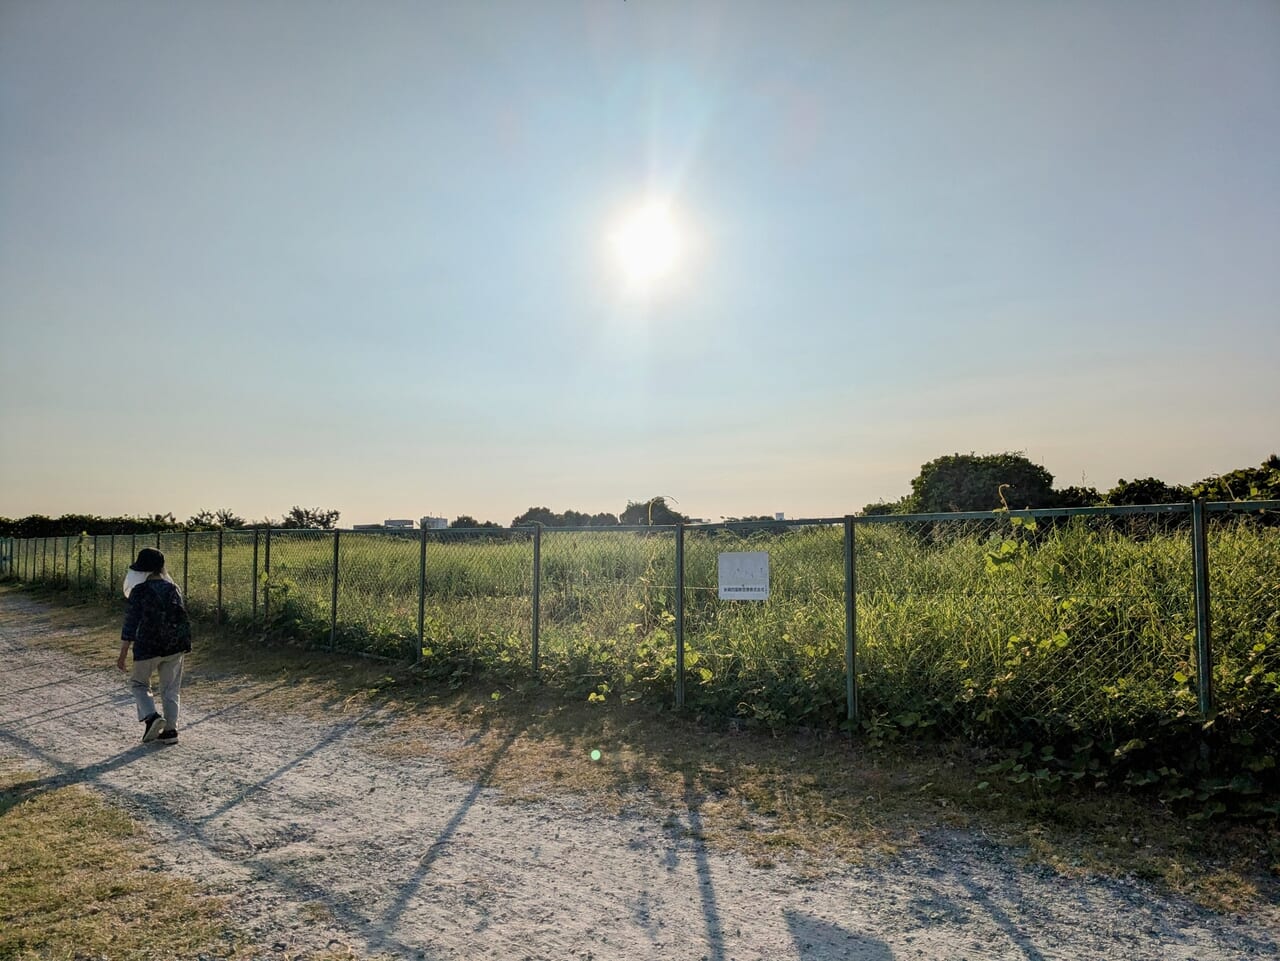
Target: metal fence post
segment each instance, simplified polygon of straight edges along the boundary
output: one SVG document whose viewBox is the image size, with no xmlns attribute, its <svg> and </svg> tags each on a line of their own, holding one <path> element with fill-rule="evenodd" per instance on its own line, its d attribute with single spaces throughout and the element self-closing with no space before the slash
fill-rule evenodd
<svg viewBox="0 0 1280 961">
<path fill-rule="evenodd" d="M 78 592 L 82 589 L 83 548 L 84 544 L 83 534 L 77 538 L 77 573 L 76 588 Z"/>
<path fill-rule="evenodd" d="M 184 531 L 183 548 L 183 594 L 185 599 L 188 592 L 189 556 L 189 547 L 190 531 Z"/>
<path fill-rule="evenodd" d="M 264 549 L 263 612 L 264 624 L 270 621 L 270 565 L 271 543 L 271 526 L 266 526 Z"/>
<path fill-rule="evenodd" d="M 427 527 L 421 527 L 420 532 L 419 585 L 418 603 L 417 650 L 413 659 L 415 664 L 421 662 L 423 649 L 425 645 L 425 611 L 426 577 Z"/>
<path fill-rule="evenodd" d="M 536 676 L 539 670 L 540 612 L 540 552 L 541 524 L 534 526 L 533 543 L 532 618 L 531 638 L 532 650 L 532 669 Z"/>
<path fill-rule="evenodd" d="M 258 620 L 258 580 L 259 548 L 259 530 L 255 527 L 253 533 L 252 583 L 251 587 L 252 607 L 252 623 L 256 624 Z"/>
<path fill-rule="evenodd" d="M 335 528 L 333 538 L 332 590 L 331 597 L 331 610 L 330 643 L 331 651 L 336 651 L 336 632 L 338 605 L 339 551 L 340 553 L 339 542 L 340 532 Z"/>
<path fill-rule="evenodd" d="M 111 593 L 114 587 L 115 581 L 114 563 L 115 555 L 115 546 L 116 536 L 114 532 L 110 536 L 110 567 L 108 577 L 107 593 Z"/>
<path fill-rule="evenodd" d="M 677 709 L 683 709 L 685 700 L 684 599 L 684 522 L 677 522 L 675 534 L 675 617 L 676 673 L 675 696 Z"/>
<path fill-rule="evenodd" d="M 137 553 L 137 537 L 136 532 L 130 534 L 130 565 L 136 559 Z"/>
<path fill-rule="evenodd" d="M 224 530 L 221 526 L 218 530 L 217 543 L 217 560 L 216 575 L 217 593 L 215 623 L 222 623 L 223 619 L 223 538 Z"/>
<path fill-rule="evenodd" d="M 854 733 L 859 717 L 857 674 L 857 660 L 856 597 L 857 593 L 856 572 L 855 522 L 852 515 L 847 515 L 844 521 L 845 616 L 846 648 L 845 652 L 846 668 L 847 719 L 850 723 L 850 734 Z"/>
<path fill-rule="evenodd" d="M 1207 717 L 1212 713 L 1214 704 L 1213 691 L 1209 577 L 1206 528 L 1204 514 L 1204 501 L 1197 497 L 1192 502 L 1192 535 L 1196 630 L 1197 686 L 1200 713 Z"/>
</svg>

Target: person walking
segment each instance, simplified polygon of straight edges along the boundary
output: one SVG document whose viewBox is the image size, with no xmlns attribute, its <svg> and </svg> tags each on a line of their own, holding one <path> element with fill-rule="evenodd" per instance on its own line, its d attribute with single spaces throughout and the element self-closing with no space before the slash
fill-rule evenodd
<svg viewBox="0 0 1280 961">
<path fill-rule="evenodd" d="M 116 667 L 129 675 L 139 721 L 144 724 L 143 743 L 177 744 L 180 694 L 184 657 L 191 649 L 191 625 L 181 593 L 166 571 L 164 554 L 153 547 L 140 550 L 125 579 L 124 585 L 127 607 L 121 637 L 122 643 Z M 157 711 L 150 685 L 152 674 L 158 674 L 163 715 Z M 131 645 L 133 650 L 133 665 L 131 673 L 126 669 L 126 658 Z"/>
</svg>

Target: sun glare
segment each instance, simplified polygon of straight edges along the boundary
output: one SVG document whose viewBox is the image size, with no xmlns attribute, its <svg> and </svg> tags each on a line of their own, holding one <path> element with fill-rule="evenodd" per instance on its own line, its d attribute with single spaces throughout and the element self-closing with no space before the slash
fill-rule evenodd
<svg viewBox="0 0 1280 961">
<path fill-rule="evenodd" d="M 669 206 L 659 201 L 648 201 L 632 210 L 622 218 L 612 236 L 612 244 L 619 263 L 629 282 L 636 286 L 647 287 L 672 271 L 678 264 L 683 247 L 681 235 Z"/>
</svg>

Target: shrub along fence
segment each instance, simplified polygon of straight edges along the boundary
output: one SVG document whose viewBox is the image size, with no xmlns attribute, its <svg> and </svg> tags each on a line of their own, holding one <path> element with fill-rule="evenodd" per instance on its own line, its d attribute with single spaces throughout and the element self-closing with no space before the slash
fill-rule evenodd
<svg viewBox="0 0 1280 961">
<path fill-rule="evenodd" d="M 12 539 L 0 545 L 0 574 L 71 590 L 117 596 L 126 567 L 141 547 L 158 546 L 194 612 L 244 627 L 286 634 L 339 651 L 416 661 L 422 673 L 457 683 L 480 673 L 511 684 L 529 678 L 591 700 L 644 698 L 774 726 L 847 727 L 874 739 L 932 735 L 1032 747 L 1004 773 L 1011 778 L 1105 778 L 1119 772 L 1132 783 L 1183 784 L 1175 768 L 1234 756 L 1235 780 L 1201 798 L 1209 809 L 1223 792 L 1246 798 L 1277 783 L 1272 753 L 1280 725 L 1280 501 L 915 515 L 883 515 L 768 522 L 663 526 L 397 531 L 256 530 Z M 719 589 L 723 558 L 746 553 L 767 555 L 767 597 L 743 601 Z"/>
</svg>

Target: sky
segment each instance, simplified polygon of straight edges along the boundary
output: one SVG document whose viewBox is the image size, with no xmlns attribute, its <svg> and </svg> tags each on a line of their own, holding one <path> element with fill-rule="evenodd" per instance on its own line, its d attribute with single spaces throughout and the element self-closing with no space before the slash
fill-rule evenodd
<svg viewBox="0 0 1280 961">
<path fill-rule="evenodd" d="M 231 511 L 251 519 L 282 516 L 293 504 L 341 510 L 341 524 L 460 514 L 505 524 L 531 506 L 609 513 L 659 494 L 693 518 L 771 514 L 834 518 L 904 494 L 923 463 L 949 453 L 1022 451 L 1064 486 L 1152 476 L 1177 484 L 1260 462 L 1280 444 L 1280 5 L 1271 0 L 1087 2 L 517 0 L 472 2 L 300 0 L 0 0 L 0 516 Z M 668 272 L 641 282 L 618 257 L 619 225 L 646 202 L 668 211 L 676 243 Z"/>
</svg>

